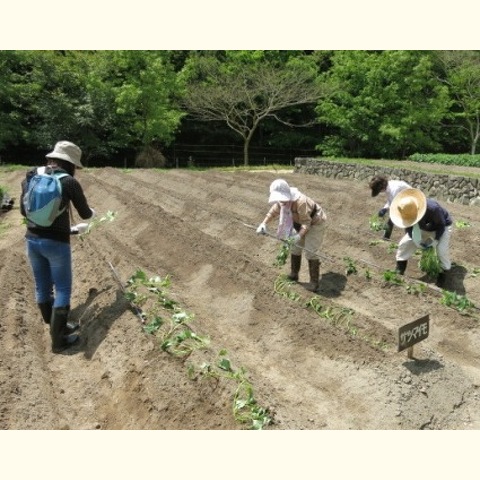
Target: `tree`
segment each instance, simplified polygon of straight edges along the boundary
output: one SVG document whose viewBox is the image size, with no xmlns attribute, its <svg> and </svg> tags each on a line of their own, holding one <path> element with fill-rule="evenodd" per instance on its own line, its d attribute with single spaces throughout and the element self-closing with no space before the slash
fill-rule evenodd
<svg viewBox="0 0 480 480">
<path fill-rule="evenodd" d="M 183 74 L 187 84 L 183 101 L 184 107 L 194 119 L 209 122 L 223 122 L 243 139 L 244 166 L 249 164 L 249 147 L 253 136 L 261 122 L 269 118 L 285 124 L 289 123 L 282 115 L 291 107 L 314 104 L 321 98 L 324 92 L 317 82 L 317 70 L 313 61 L 309 61 L 308 57 L 294 52 L 290 53 L 269 51 L 225 51 L 193 55 L 186 63 Z"/>
<path fill-rule="evenodd" d="M 470 154 L 475 155 L 480 137 L 480 51 L 439 51 L 438 58 L 442 69 L 439 79 L 440 83 L 447 85 L 454 104 L 451 112 L 451 116 L 468 135 L 470 146 Z"/>
<path fill-rule="evenodd" d="M 433 75 L 433 61 L 429 52 L 413 51 L 336 51 L 332 59 L 332 66 L 325 75 L 325 81 L 331 82 L 335 87 L 335 94 L 318 105 L 317 110 L 319 120 L 331 127 L 331 133 L 318 147 L 324 154 L 340 156 L 402 158 L 418 151 L 438 151 L 441 147 L 441 122 L 449 108 L 447 89 L 437 83 Z"/>
</svg>

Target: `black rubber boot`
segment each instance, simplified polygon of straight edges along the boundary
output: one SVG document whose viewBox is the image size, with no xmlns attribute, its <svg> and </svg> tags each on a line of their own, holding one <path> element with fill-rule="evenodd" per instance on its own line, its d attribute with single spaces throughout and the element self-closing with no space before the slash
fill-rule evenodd
<svg viewBox="0 0 480 480">
<path fill-rule="evenodd" d="M 68 335 L 67 328 L 67 322 L 69 311 L 69 307 L 61 307 L 57 308 L 53 308 L 50 326 L 50 331 L 52 342 L 52 353 L 58 353 L 78 343 L 79 339 L 79 335 Z"/>
<path fill-rule="evenodd" d="M 309 268 L 310 282 L 306 285 L 306 289 L 312 292 L 316 292 L 319 286 L 320 261 L 318 260 L 309 260 L 308 262 Z"/>
<path fill-rule="evenodd" d="M 403 275 L 405 272 L 407 265 L 408 262 L 406 261 L 397 261 L 396 264 L 396 270 L 395 270 L 399 275 Z"/>
<path fill-rule="evenodd" d="M 287 276 L 289 280 L 296 281 L 298 281 L 300 268 L 301 268 L 301 259 L 302 259 L 301 255 L 293 255 L 292 253 L 291 258 L 291 271 L 289 275 Z"/>
<path fill-rule="evenodd" d="M 43 320 L 46 324 L 50 324 L 52 313 L 53 302 L 49 302 L 37 303 L 40 310 Z"/>
<path fill-rule="evenodd" d="M 53 306 L 53 302 L 49 302 L 39 303 L 38 305 L 43 319 L 46 324 L 51 324 L 51 319 Z M 67 322 L 66 329 L 66 335 L 73 333 L 79 329 L 79 324 L 72 322 Z M 65 307 L 69 310 L 69 306 Z"/>
</svg>

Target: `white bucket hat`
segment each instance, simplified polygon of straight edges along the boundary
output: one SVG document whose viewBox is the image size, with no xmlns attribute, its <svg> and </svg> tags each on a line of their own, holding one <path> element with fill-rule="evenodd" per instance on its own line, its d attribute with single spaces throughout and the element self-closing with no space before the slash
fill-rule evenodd
<svg viewBox="0 0 480 480">
<path fill-rule="evenodd" d="M 71 142 L 67 141 L 60 141 L 55 144 L 54 150 L 46 155 L 46 158 L 59 159 L 64 160 L 73 164 L 79 169 L 84 168 L 80 161 L 82 153 L 81 149 L 76 145 Z"/>
<path fill-rule="evenodd" d="M 395 196 L 390 207 L 389 214 L 392 221 L 397 227 L 406 228 L 413 226 L 423 217 L 426 211 L 427 203 L 426 197 L 424 193 L 418 189 L 413 188 L 409 188 L 401 191 Z"/>
<path fill-rule="evenodd" d="M 270 194 L 268 202 L 270 204 L 278 202 L 287 202 L 292 200 L 292 195 L 290 187 L 286 181 L 282 179 L 277 179 L 271 183 L 270 188 Z"/>
</svg>

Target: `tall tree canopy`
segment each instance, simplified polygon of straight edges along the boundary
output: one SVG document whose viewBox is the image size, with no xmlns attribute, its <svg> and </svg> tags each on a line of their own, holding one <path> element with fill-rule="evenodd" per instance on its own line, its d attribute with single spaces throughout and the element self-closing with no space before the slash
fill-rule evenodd
<svg viewBox="0 0 480 480">
<path fill-rule="evenodd" d="M 419 51 L 337 51 L 332 58 L 332 66 L 325 75 L 325 80 L 334 85 L 336 94 L 317 105 L 319 120 L 333 127 L 330 136 L 325 137 L 318 147 L 324 154 L 332 155 L 400 158 L 417 151 L 438 151 L 441 147 L 440 140 L 441 121 L 449 107 L 447 90 L 434 79 L 431 54 Z"/>
<path fill-rule="evenodd" d="M 284 52 L 247 51 L 228 51 L 194 55 L 189 59 L 183 72 L 187 83 L 183 104 L 193 118 L 203 121 L 224 121 L 228 127 L 240 135 L 243 140 L 244 150 L 244 164 L 249 165 L 249 147 L 254 134 L 261 122 L 270 117 L 282 123 L 288 122 L 283 115 L 289 108 L 302 105 L 314 104 L 325 94 L 317 81 L 318 77 L 315 63 L 306 55 L 289 55 Z M 224 57 L 219 60 L 219 54 Z"/>
<path fill-rule="evenodd" d="M 439 51 L 437 54 L 442 70 L 439 76 L 440 81 L 448 86 L 449 92 L 452 98 L 453 108 L 451 112 L 451 117 L 454 121 L 454 125 L 458 125 L 467 135 L 470 146 L 470 152 L 472 155 L 476 153 L 480 135 L 480 51 Z"/>
</svg>

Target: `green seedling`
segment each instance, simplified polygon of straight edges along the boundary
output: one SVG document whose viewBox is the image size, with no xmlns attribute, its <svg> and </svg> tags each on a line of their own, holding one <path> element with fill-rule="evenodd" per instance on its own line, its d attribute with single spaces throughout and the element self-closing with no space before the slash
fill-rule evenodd
<svg viewBox="0 0 480 480">
<path fill-rule="evenodd" d="M 285 240 L 282 244 L 274 262 L 274 266 L 280 267 L 285 265 L 287 261 L 293 244 L 293 240 Z"/>
<path fill-rule="evenodd" d="M 298 293 L 292 291 L 288 288 L 295 283 L 289 280 L 287 276 L 282 274 L 277 277 L 274 283 L 274 290 L 277 294 L 285 297 L 293 301 L 298 301 L 300 297 Z"/>
<path fill-rule="evenodd" d="M 392 270 L 387 270 L 383 272 L 383 277 L 386 282 L 395 284 L 399 285 L 403 283 L 404 283 L 404 281 L 402 277 L 396 271 Z"/>
<path fill-rule="evenodd" d="M 478 267 L 474 267 L 470 275 L 472 277 L 477 277 L 480 273 L 480 268 Z"/>
<path fill-rule="evenodd" d="M 394 252 L 398 247 L 398 244 L 393 242 L 388 243 L 387 252 L 390 254 Z"/>
<path fill-rule="evenodd" d="M 110 211 L 106 211 L 108 212 L 104 215 L 100 217 L 95 217 L 92 221 L 88 223 L 88 227 L 86 232 L 84 234 L 80 235 L 79 234 L 79 238 L 82 242 L 83 241 L 85 236 L 91 233 L 91 231 L 100 225 L 108 222 L 112 222 L 115 218 L 117 214 L 116 212 Z"/>
<path fill-rule="evenodd" d="M 149 334 L 154 334 L 161 328 L 164 323 L 164 322 L 163 318 L 159 316 L 155 316 L 152 320 L 150 320 L 147 324 L 143 326 L 144 331 Z"/>
<path fill-rule="evenodd" d="M 372 277 L 373 276 L 371 271 L 367 268 L 365 271 L 365 278 L 368 280 L 370 280 Z"/>
<path fill-rule="evenodd" d="M 471 227 L 471 226 L 470 222 L 466 221 L 459 220 L 455 222 L 455 224 L 456 228 L 460 229 L 465 228 Z"/>
<path fill-rule="evenodd" d="M 407 293 L 419 296 L 425 292 L 427 288 L 428 287 L 424 284 L 408 284 L 406 287 Z"/>
<path fill-rule="evenodd" d="M 419 261 L 419 267 L 421 271 L 426 273 L 430 278 L 436 278 L 442 270 L 435 248 L 430 248 L 422 250 L 421 257 Z"/>
<path fill-rule="evenodd" d="M 230 361 L 227 357 L 227 350 L 221 350 L 218 354 L 217 362 L 214 365 L 205 361 L 200 367 L 197 372 L 194 366 L 189 366 L 188 371 L 190 378 L 198 378 L 198 375 L 209 378 L 213 378 L 218 382 L 221 377 L 236 382 L 237 386 L 233 398 L 232 410 L 235 420 L 241 423 L 250 423 L 251 429 L 260 430 L 273 423 L 273 418 L 268 408 L 261 407 L 255 398 L 254 394 L 254 390 L 251 383 L 246 376 L 246 370 L 242 367 L 235 369 Z"/>
<path fill-rule="evenodd" d="M 444 290 L 443 289 L 441 302 L 442 304 L 455 309 L 461 312 L 467 312 L 475 307 L 474 303 L 472 302 L 465 296 L 460 295 L 455 292 Z"/>
<path fill-rule="evenodd" d="M 384 220 L 376 214 L 373 214 L 369 219 L 369 224 L 370 230 L 375 231 L 380 231 L 385 230 L 386 225 L 385 224 Z"/>
<path fill-rule="evenodd" d="M 347 276 L 353 274 L 357 274 L 358 272 L 356 265 L 353 259 L 349 257 L 344 257 L 343 259 L 346 264 L 346 267 L 345 272 Z"/>
</svg>

